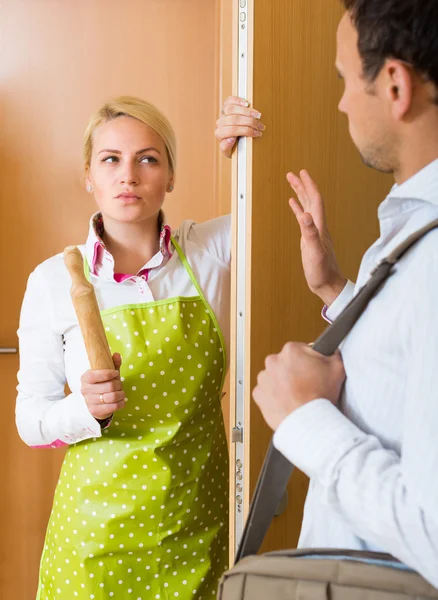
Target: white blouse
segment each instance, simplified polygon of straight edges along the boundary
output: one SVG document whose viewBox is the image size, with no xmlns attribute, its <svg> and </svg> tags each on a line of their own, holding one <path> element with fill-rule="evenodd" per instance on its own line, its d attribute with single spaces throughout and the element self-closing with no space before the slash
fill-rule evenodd
<svg viewBox="0 0 438 600">
<path fill-rule="evenodd" d="M 18 393 L 16 409 L 16 420 L 20 437 L 30 446 L 55 446 L 74 443 L 90 438 L 101 436 L 101 427 L 91 414 L 80 391 L 82 374 L 90 368 L 85 347 L 70 295 L 71 280 L 63 261 L 63 254 L 58 254 L 39 265 L 29 277 L 21 312 L 19 329 L 20 363 Z M 215 313 L 223 333 L 227 351 L 229 347 L 231 220 L 229 215 L 199 224 L 185 220 L 173 235 L 181 247 L 207 300 Z M 145 303 L 180 296 L 193 296 L 198 294 L 175 250 L 171 255 L 159 251 L 144 268 L 152 267 L 147 280 L 139 275 L 117 283 L 114 279 L 114 262 L 107 251 L 92 279 L 100 309 L 103 310 L 120 305 Z M 87 243 L 79 248 L 92 266 L 97 237 L 92 218 Z M 66 395 L 65 390 L 66 383 L 72 392 Z"/>
</svg>

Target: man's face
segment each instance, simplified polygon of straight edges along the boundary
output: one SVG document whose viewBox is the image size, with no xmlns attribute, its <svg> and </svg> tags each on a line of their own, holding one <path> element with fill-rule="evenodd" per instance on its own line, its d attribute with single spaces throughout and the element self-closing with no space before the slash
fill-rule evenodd
<svg viewBox="0 0 438 600">
<path fill-rule="evenodd" d="M 359 151 L 365 164 L 380 171 L 389 173 L 394 171 L 397 163 L 394 154 L 395 142 L 394 135 L 391 129 L 392 120 L 388 105 L 385 99 L 383 85 L 379 85 L 380 75 L 372 84 L 364 77 L 362 63 L 358 48 L 358 34 L 347 12 L 339 24 L 337 35 L 337 50 L 336 67 L 345 84 L 345 90 L 339 105 L 339 110 L 347 115 L 349 123 L 349 131 L 354 143 Z"/>
</svg>

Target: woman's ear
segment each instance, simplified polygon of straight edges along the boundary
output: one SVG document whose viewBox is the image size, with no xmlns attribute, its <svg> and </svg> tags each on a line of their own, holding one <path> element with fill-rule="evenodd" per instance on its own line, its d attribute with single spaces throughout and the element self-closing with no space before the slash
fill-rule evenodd
<svg viewBox="0 0 438 600">
<path fill-rule="evenodd" d="M 91 193 L 93 191 L 93 187 L 90 176 L 88 167 L 86 170 L 85 177 L 86 189 L 88 193 Z"/>
<path fill-rule="evenodd" d="M 174 177 L 173 175 L 169 181 L 167 188 L 167 192 L 169 193 L 173 191 L 174 187 Z"/>
</svg>

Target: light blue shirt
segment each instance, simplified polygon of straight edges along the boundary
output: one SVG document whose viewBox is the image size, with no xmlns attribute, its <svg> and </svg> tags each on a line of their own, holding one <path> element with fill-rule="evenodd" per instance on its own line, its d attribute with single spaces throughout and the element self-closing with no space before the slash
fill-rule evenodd
<svg viewBox="0 0 438 600">
<path fill-rule="evenodd" d="M 438 247 L 438 230 L 433 230 L 405 255 L 384 287 L 373 300 L 341 347 L 347 378 L 338 408 L 326 399 L 317 399 L 298 409 L 283 421 L 274 436 L 275 446 L 293 463 L 311 478 L 299 546 L 304 547 L 325 547 L 379 550 L 388 552 L 423 575 L 429 582 L 438 587 Z M 368 279 L 373 268 L 411 233 L 438 217 L 438 159 L 399 187 L 395 185 L 379 209 L 380 237 L 363 257 L 356 285 L 350 282 L 326 314 L 332 321 Z"/>
</svg>

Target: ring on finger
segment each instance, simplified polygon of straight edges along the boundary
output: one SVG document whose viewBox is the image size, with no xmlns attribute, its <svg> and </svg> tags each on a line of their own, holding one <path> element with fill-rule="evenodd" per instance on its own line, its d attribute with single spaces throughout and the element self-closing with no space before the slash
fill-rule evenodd
<svg viewBox="0 0 438 600">
<path fill-rule="evenodd" d="M 104 395 L 102 392 L 99 397 L 101 404 L 105 404 Z"/>
<path fill-rule="evenodd" d="M 224 108 L 221 109 L 221 114 L 225 115 L 226 114 Z"/>
</svg>

